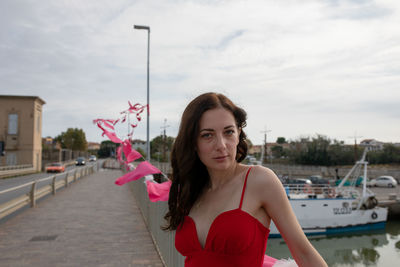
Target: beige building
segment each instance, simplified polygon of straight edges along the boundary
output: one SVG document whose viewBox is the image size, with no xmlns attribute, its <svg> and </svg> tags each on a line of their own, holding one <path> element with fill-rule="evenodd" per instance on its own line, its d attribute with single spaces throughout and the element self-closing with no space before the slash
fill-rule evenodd
<svg viewBox="0 0 400 267">
<path fill-rule="evenodd" d="M 45 103 L 42 99 L 36 96 L 22 96 L 0 95 L 0 142 L 3 142 L 5 150 L 5 155 L 0 158 L 0 166 L 11 165 L 23 165 L 28 164 L 33 165 L 35 170 L 40 171 L 41 169 L 42 147 L 42 107 Z"/>
<path fill-rule="evenodd" d="M 383 142 L 380 142 L 374 139 L 366 139 L 360 142 L 360 144 L 361 147 L 367 148 L 368 151 L 376 151 L 383 150 L 384 144 Z"/>
<path fill-rule="evenodd" d="M 92 142 L 88 142 L 87 150 L 91 151 L 95 150 L 99 150 L 100 148 L 100 143 Z"/>
<path fill-rule="evenodd" d="M 146 141 L 141 140 L 137 139 L 136 139 L 132 141 L 132 147 L 137 150 L 137 149 L 141 148 L 140 149 L 145 152 L 147 149 L 146 145 Z"/>
</svg>

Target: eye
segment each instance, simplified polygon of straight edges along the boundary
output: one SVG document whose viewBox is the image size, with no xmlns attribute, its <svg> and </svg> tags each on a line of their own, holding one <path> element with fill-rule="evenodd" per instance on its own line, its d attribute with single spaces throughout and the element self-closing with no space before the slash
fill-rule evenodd
<svg viewBox="0 0 400 267">
<path fill-rule="evenodd" d="M 211 137 L 213 135 L 210 133 L 203 133 L 199 136 L 202 138 L 207 139 Z"/>
<path fill-rule="evenodd" d="M 231 129 L 230 129 L 224 132 L 226 133 L 224 134 L 231 135 L 235 133 L 235 131 Z"/>
</svg>

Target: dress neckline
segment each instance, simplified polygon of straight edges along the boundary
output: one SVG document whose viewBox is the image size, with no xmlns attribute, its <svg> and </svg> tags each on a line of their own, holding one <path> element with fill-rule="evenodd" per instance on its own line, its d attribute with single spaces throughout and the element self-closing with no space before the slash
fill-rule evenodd
<svg viewBox="0 0 400 267">
<path fill-rule="evenodd" d="M 230 214 L 228 213 L 240 212 L 251 218 L 253 220 L 266 231 L 269 231 L 269 228 L 264 225 L 257 219 L 253 216 L 247 212 L 242 210 L 241 208 L 235 208 L 237 209 L 233 209 L 222 212 L 214 218 L 207 233 L 204 245 L 204 248 L 200 241 L 199 237 L 195 220 L 189 215 L 184 216 L 184 217 L 189 218 L 192 223 L 197 241 L 198 245 L 201 250 L 205 250 L 207 247 L 208 242 L 210 233 L 217 220 L 223 217 L 223 215 Z"/>
<path fill-rule="evenodd" d="M 249 174 L 252 168 L 252 167 L 253 166 L 249 167 L 246 173 L 245 179 L 242 190 L 241 196 L 240 203 L 238 208 L 229 210 L 222 212 L 215 217 L 212 222 L 208 230 L 205 241 L 204 246 L 201 244 L 198 233 L 196 223 L 192 217 L 189 216 L 191 215 L 186 215 L 186 217 L 190 218 L 194 226 L 194 228 L 196 235 L 197 240 L 200 247 L 203 251 L 206 247 L 210 232 L 216 220 L 222 216 L 220 215 L 226 214 L 230 212 L 241 211 L 248 215 L 258 222 L 261 225 L 265 228 L 267 228 L 265 226 L 250 214 L 242 210 L 242 207 L 244 195 L 246 189 L 247 181 Z"/>
</svg>

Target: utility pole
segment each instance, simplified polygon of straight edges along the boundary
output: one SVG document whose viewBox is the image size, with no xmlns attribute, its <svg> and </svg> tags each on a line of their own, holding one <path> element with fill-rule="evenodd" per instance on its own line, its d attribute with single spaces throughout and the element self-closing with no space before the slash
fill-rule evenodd
<svg viewBox="0 0 400 267">
<path fill-rule="evenodd" d="M 166 145 L 167 141 L 166 132 L 166 128 L 171 127 L 168 125 L 166 125 L 167 120 L 165 117 L 164 122 L 164 126 L 163 126 L 159 128 L 163 129 L 163 158 L 166 159 Z"/>
<path fill-rule="evenodd" d="M 261 131 L 261 133 L 264 133 L 264 157 L 262 159 L 262 163 L 261 161 L 262 165 L 264 162 L 267 163 L 267 157 L 268 153 L 267 148 L 267 133 L 272 131 L 270 130 L 265 129 L 264 131 Z"/>
<path fill-rule="evenodd" d="M 358 159 L 357 152 L 357 138 L 361 138 L 364 136 L 357 136 L 357 133 L 355 132 L 354 136 L 348 137 L 349 138 L 354 138 L 354 160 L 356 163 Z"/>
</svg>

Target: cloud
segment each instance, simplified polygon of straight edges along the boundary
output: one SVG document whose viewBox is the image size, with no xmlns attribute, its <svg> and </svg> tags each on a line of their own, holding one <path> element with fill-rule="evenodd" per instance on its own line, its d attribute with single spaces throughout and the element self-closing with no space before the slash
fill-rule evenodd
<svg viewBox="0 0 400 267">
<path fill-rule="evenodd" d="M 341 1 L 337 0 L 333 0 L 331 1 L 326 1 L 330 4 L 331 12 L 331 17 L 337 19 L 362 20 L 367 20 L 380 19 L 384 17 L 393 14 L 390 8 L 380 5 L 372 0 L 343 0 Z"/>
<path fill-rule="evenodd" d="M 400 22 L 400 3 L 394 0 L 376 1 L 262 1 L 254 0 L 251 5 L 246 1 L 142 1 L 104 1 L 1 1 L 0 32 L 0 94 L 37 95 L 45 99 L 43 134 L 54 136 L 74 125 L 82 127 L 90 140 L 102 140 L 98 131 L 91 123 L 92 119 L 101 117 L 110 118 L 118 116 L 118 112 L 124 109 L 128 100 L 146 104 L 147 31 L 133 30 L 133 24 L 149 25 L 151 29 L 150 38 L 150 73 L 151 137 L 158 135 L 165 118 L 171 126 L 168 130 L 171 136 L 177 133 L 180 116 L 186 104 L 201 92 L 218 91 L 226 94 L 248 111 L 249 119 L 247 131 L 254 143 L 260 143 L 264 137 L 260 132 L 267 126 L 272 129 L 270 140 L 282 135 L 289 139 L 304 134 L 319 132 L 332 137 L 346 137 L 356 130 L 366 137 L 390 141 L 398 141 L 398 116 L 394 103 L 400 102 L 400 92 L 397 87 L 400 79 L 400 34 L 397 28 Z M 139 139 L 145 137 L 145 122 L 134 132 Z M 383 130 L 379 132 L 371 124 L 380 126 Z"/>
</svg>

